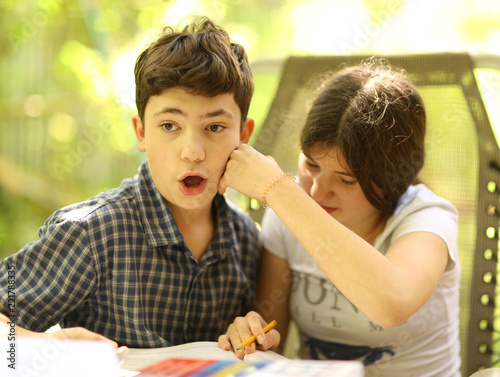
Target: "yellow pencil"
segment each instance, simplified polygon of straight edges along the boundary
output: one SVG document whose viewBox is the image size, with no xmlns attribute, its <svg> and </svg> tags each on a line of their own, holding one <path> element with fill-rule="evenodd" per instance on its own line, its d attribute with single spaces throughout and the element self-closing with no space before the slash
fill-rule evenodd
<svg viewBox="0 0 500 377">
<path fill-rule="evenodd" d="M 241 345 L 236 349 L 239 350 L 244 348 L 256 340 L 256 337 L 253 335 L 248 338 L 248 339 L 241 343 Z M 270 323 L 263 328 L 264 332 L 266 333 L 270 330 L 276 326 L 277 322 L 276 320 L 272 320 Z"/>
</svg>

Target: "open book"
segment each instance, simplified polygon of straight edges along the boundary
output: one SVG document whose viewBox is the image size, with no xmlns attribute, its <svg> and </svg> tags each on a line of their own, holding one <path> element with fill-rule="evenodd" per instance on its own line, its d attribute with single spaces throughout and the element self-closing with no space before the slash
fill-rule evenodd
<svg viewBox="0 0 500 377">
<path fill-rule="evenodd" d="M 300 376 L 319 377 L 364 377 L 364 365 L 359 361 L 315 360 L 301 360 L 289 359 L 271 351 L 257 351 L 244 357 L 243 361 L 238 359 L 234 352 L 221 350 L 217 342 L 205 341 L 199 341 L 175 346 L 152 349 L 130 349 L 122 365 L 122 376 L 130 377 L 134 376 L 141 377 L 179 377 L 197 377 L 201 376 L 208 377 L 225 377 L 229 376 L 236 377 L 244 376 L 261 377 L 277 376 L 284 377 Z M 141 371 L 140 373 L 129 371 Z"/>
<path fill-rule="evenodd" d="M 233 360 L 239 360 L 233 351 L 226 351 L 220 348 L 217 342 L 209 341 L 199 341 L 175 346 L 156 348 L 146 348 L 142 349 L 136 348 L 131 348 L 125 358 L 120 368 L 137 371 L 165 359 L 172 358 L 195 359 Z M 258 350 L 254 353 L 245 355 L 244 361 L 250 363 L 254 362 L 280 360 L 289 360 L 274 351 L 262 351 Z"/>
</svg>

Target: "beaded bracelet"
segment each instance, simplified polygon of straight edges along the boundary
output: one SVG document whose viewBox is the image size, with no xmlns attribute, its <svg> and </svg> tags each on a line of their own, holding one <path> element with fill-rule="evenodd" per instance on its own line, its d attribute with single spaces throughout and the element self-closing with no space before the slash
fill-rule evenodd
<svg viewBox="0 0 500 377">
<path fill-rule="evenodd" d="M 283 173 L 274 179 L 263 191 L 261 203 L 262 207 L 266 209 L 271 207 L 267 204 L 267 196 L 272 188 L 279 182 L 283 179 L 285 178 L 289 178 L 293 180 L 294 180 L 294 175 L 291 173 Z"/>
</svg>

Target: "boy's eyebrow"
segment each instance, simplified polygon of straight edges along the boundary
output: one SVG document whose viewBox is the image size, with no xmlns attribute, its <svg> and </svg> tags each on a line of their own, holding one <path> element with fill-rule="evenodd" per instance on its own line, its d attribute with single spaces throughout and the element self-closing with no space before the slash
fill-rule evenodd
<svg viewBox="0 0 500 377">
<path fill-rule="evenodd" d="M 156 117 L 157 117 L 163 114 L 170 113 L 168 114 L 173 114 L 184 115 L 184 114 L 180 109 L 176 108 L 165 107 L 160 110 L 154 113 L 153 116 Z"/>
<path fill-rule="evenodd" d="M 223 109 L 219 109 L 214 111 L 206 113 L 205 114 L 200 116 L 201 119 L 213 118 L 214 117 L 220 116 L 224 116 L 231 119 L 233 118 L 233 114 Z M 156 117 L 166 113 L 180 115 L 185 116 L 186 114 L 181 110 L 177 108 L 167 107 L 164 108 L 154 113 L 153 116 Z"/>
<path fill-rule="evenodd" d="M 233 118 L 233 115 L 229 112 L 223 109 L 220 109 L 215 111 L 207 113 L 200 117 L 200 118 L 204 119 L 209 118 L 220 116 L 224 116 L 231 119 Z"/>
</svg>

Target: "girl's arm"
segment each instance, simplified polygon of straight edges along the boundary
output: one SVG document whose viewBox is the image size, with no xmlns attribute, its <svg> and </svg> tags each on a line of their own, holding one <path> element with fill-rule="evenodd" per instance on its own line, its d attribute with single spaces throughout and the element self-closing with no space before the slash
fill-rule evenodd
<svg viewBox="0 0 500 377">
<path fill-rule="evenodd" d="M 263 194 L 270 183 L 275 182 L 265 196 L 266 201 L 303 246 L 334 285 L 357 307 L 373 321 L 383 327 L 394 327 L 405 321 L 418 310 L 431 296 L 448 262 L 449 257 L 446 243 L 439 237 L 429 232 L 417 232 L 406 234 L 395 241 L 384 255 L 360 237 L 338 222 L 325 211 L 298 185 L 290 179 L 275 180 L 284 173 L 272 158 L 263 156 L 248 145 L 242 145 L 232 153 L 220 186 L 222 192 L 228 185 L 248 196 L 263 201 Z"/>
<path fill-rule="evenodd" d="M 282 353 L 286 339 L 289 322 L 289 297 L 292 275 L 286 260 L 271 253 L 265 249 L 262 250 L 262 259 L 257 290 L 257 298 L 256 309 L 267 323 L 273 320 L 277 321 L 276 329 L 281 336 L 280 342 L 276 349 L 277 352 Z"/>
</svg>

